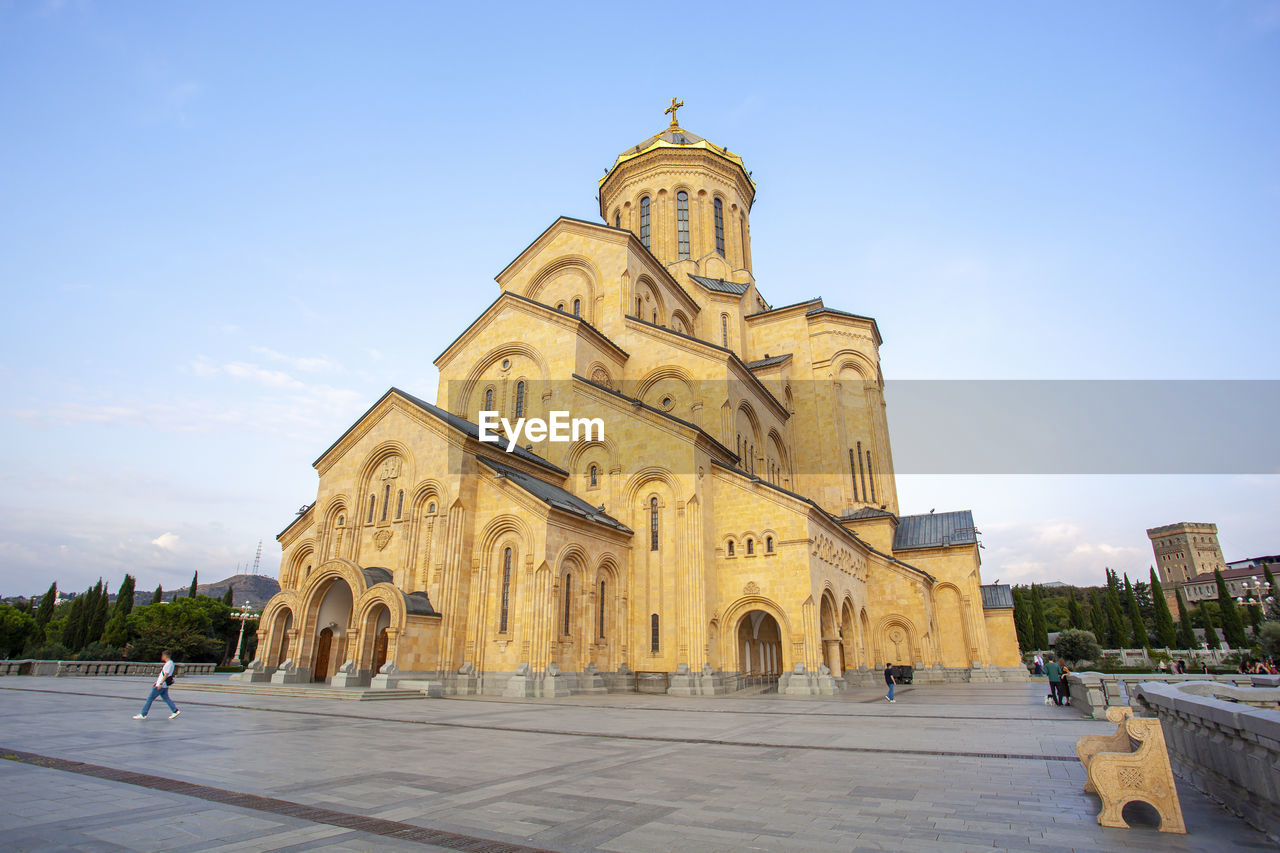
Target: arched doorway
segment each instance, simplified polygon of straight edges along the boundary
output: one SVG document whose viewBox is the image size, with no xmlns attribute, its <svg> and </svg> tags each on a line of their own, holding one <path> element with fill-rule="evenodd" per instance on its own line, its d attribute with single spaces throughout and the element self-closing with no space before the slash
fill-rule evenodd
<svg viewBox="0 0 1280 853">
<path fill-rule="evenodd" d="M 853 610 L 850 600 L 846 599 L 841 607 L 842 669 L 847 671 L 851 666 L 856 668 L 860 663 L 855 633 Z"/>
<path fill-rule="evenodd" d="M 781 631 L 775 617 L 762 610 L 750 610 L 740 618 L 737 633 L 737 646 L 739 661 L 739 671 L 745 679 L 776 679 L 781 671 Z"/>
<path fill-rule="evenodd" d="M 943 586 L 935 592 L 936 609 L 938 616 L 938 624 L 945 627 L 939 633 L 939 646 L 943 667 L 968 667 L 968 645 L 960 595 L 957 588 L 948 584 Z"/>
<path fill-rule="evenodd" d="M 278 666 L 289 658 L 289 632 L 293 626 L 293 619 L 291 609 L 284 608 L 277 614 L 273 630 L 273 636 L 275 640 L 274 659 L 269 659 L 268 663 L 273 666 Z"/>
<path fill-rule="evenodd" d="M 820 625 L 823 653 L 823 659 L 834 678 L 840 678 L 844 671 L 842 643 L 834 598 L 828 590 L 822 595 L 820 613 Z"/>
<path fill-rule="evenodd" d="M 333 640 L 333 629 L 326 627 L 320 631 L 317 641 L 315 661 L 312 680 L 316 682 L 323 682 L 327 680 Z"/>
<path fill-rule="evenodd" d="M 389 628 L 391 621 L 391 613 L 387 606 L 379 604 L 370 611 L 363 627 L 365 637 L 372 637 L 372 644 L 368 647 L 369 651 L 360 653 L 370 655 L 366 658 L 374 675 L 387 661 L 389 645 Z"/>
</svg>

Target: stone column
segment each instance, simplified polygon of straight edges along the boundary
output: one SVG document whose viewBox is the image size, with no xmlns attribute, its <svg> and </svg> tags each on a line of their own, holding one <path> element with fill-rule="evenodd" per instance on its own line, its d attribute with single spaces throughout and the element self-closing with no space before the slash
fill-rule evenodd
<svg viewBox="0 0 1280 853">
<path fill-rule="evenodd" d="M 841 660 L 841 641 L 837 639 L 824 640 L 826 651 L 826 661 L 833 678 L 841 678 L 843 671 Z"/>
</svg>

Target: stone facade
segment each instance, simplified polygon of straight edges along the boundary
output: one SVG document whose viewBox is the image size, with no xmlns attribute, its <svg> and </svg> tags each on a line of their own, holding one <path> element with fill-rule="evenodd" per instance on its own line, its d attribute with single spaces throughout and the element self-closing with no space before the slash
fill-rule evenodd
<svg viewBox="0 0 1280 853">
<path fill-rule="evenodd" d="M 1024 678 L 1010 608 L 983 605 L 977 532 L 969 512 L 900 517 L 885 410 L 878 324 L 870 318 L 829 308 L 818 298 L 774 309 L 758 291 L 751 269 L 749 214 L 756 190 L 739 157 L 674 125 L 623 154 L 599 184 L 603 224 L 559 218 L 498 274 L 499 296 L 435 361 L 441 375 L 435 405 L 393 388 L 315 461 L 319 482 L 315 502 L 282 531 L 281 592 L 265 606 L 259 632 L 260 665 L 282 679 L 368 684 L 389 661 L 403 677 L 438 678 L 447 692 L 543 696 L 632 689 L 660 681 L 680 695 L 717 695 L 746 677 L 785 678 L 787 692 L 826 693 L 895 661 L 944 680 Z M 535 433 L 514 445 L 479 440 L 481 412 L 548 419 L 557 411 L 602 424 L 603 434 L 561 442 Z"/>
<path fill-rule="evenodd" d="M 1161 584 L 1170 590 L 1195 579 L 1199 575 L 1227 569 L 1218 540 L 1216 524 L 1183 522 L 1147 529 L 1147 535 L 1151 541 Z"/>
</svg>

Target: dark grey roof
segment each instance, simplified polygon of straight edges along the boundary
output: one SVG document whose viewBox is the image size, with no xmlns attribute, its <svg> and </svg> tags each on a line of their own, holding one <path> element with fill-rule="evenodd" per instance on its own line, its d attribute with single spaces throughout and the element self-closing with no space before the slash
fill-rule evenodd
<svg viewBox="0 0 1280 853">
<path fill-rule="evenodd" d="M 501 474 L 527 492 L 551 506 L 562 511 L 610 528 L 632 534 L 631 529 L 617 520 L 562 488 L 485 457 L 476 456 L 481 463 Z"/>
<path fill-rule="evenodd" d="M 863 507 L 856 510 L 844 513 L 840 516 L 841 520 L 865 519 L 869 518 L 888 517 L 893 518 L 893 513 L 873 507 Z"/>
<path fill-rule="evenodd" d="M 748 284 L 726 281 L 722 279 L 714 279 L 690 274 L 692 275 L 688 276 L 696 283 L 709 290 L 725 293 L 740 295 L 744 294 L 747 290 L 749 286 Z"/>
<path fill-rule="evenodd" d="M 791 353 L 786 353 L 781 355 L 771 356 L 747 363 L 747 368 L 755 369 L 767 367 L 779 364 L 793 357 Z"/>
<path fill-rule="evenodd" d="M 1012 609 L 1014 605 L 1010 584 L 990 584 L 980 586 L 984 609 Z"/>
<path fill-rule="evenodd" d="M 379 567 L 368 567 L 360 569 L 368 586 L 372 586 L 378 583 L 386 582 L 389 583 L 393 581 L 393 576 L 391 571 L 385 568 Z"/>
<path fill-rule="evenodd" d="M 802 306 L 811 304 L 820 301 L 820 297 L 815 297 L 810 299 L 799 302 L 773 308 L 773 307 L 746 315 L 747 319 L 758 317 L 771 313 L 775 313 Z"/>
<path fill-rule="evenodd" d="M 440 615 L 431 604 L 427 593 L 422 591 L 410 593 L 405 595 L 405 599 L 406 611 L 411 614 L 418 615 L 425 615 L 429 616 Z"/>
<path fill-rule="evenodd" d="M 479 442 L 479 427 L 465 418 L 458 416 L 394 387 L 392 387 L 348 428 L 312 465 L 316 464 L 335 447 L 384 400 L 393 393 L 425 411 Z M 568 472 L 526 449 L 518 445 L 510 452 L 515 456 L 561 475 L 567 475 Z M 501 447 L 505 451 L 505 441 L 496 439 L 486 443 Z"/>
<path fill-rule="evenodd" d="M 315 506 L 315 502 L 312 502 L 297 513 L 294 519 L 287 524 L 277 535 L 277 540 L 282 536 L 300 520 L 306 516 Z"/>
<path fill-rule="evenodd" d="M 960 545 L 972 545 L 977 543 L 976 532 L 971 510 L 942 513 L 902 516 L 895 532 L 893 547 L 894 551 L 918 548 L 941 547 Z"/>
</svg>

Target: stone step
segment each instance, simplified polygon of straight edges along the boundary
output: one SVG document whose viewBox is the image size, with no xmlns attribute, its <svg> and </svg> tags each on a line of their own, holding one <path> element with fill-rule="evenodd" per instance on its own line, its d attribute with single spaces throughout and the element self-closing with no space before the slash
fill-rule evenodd
<svg viewBox="0 0 1280 853">
<path fill-rule="evenodd" d="M 235 683 L 225 684 L 193 683 L 179 684 L 183 691 L 247 694 L 268 696 L 365 701 L 427 698 L 422 689 L 399 689 L 339 688 L 327 686 L 252 684 Z"/>
</svg>

